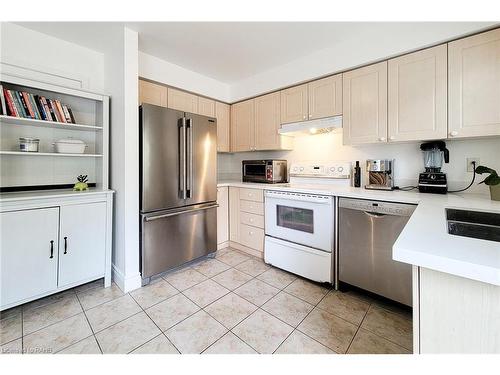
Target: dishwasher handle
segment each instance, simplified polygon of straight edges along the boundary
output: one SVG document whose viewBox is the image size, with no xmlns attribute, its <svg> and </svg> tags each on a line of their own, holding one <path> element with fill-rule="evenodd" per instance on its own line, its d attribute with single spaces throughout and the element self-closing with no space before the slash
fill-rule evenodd
<svg viewBox="0 0 500 375">
<path fill-rule="evenodd" d="M 363 211 L 364 213 L 365 214 L 370 217 L 374 218 L 378 218 L 386 216 L 387 215 L 383 213 L 379 213 L 367 211 Z"/>
</svg>

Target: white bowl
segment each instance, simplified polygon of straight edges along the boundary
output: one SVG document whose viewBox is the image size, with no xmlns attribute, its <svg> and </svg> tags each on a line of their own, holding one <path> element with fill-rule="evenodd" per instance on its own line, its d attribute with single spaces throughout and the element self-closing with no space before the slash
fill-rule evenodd
<svg viewBox="0 0 500 375">
<path fill-rule="evenodd" d="M 85 153 L 84 152 L 86 147 L 88 147 L 83 141 L 75 139 L 67 138 L 69 139 L 62 139 L 57 141 L 53 144 L 55 148 L 55 152 L 58 153 L 81 154 Z"/>
</svg>

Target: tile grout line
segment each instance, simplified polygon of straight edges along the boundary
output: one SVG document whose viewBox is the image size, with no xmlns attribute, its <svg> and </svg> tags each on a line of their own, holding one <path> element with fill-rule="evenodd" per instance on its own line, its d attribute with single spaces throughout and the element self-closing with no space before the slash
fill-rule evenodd
<svg viewBox="0 0 500 375">
<path fill-rule="evenodd" d="M 409 349 L 405 347 L 400 344 L 395 342 L 392 340 L 374 332 L 370 329 L 365 327 L 363 327 L 363 329 L 378 337 L 383 339 L 397 346 L 409 351 L 413 354 L 413 348 L 411 349 Z M 367 316 L 370 309 L 371 309 L 372 305 L 370 305 L 370 307 L 367 312 L 366 314 Z M 392 313 L 391 311 L 384 309 L 386 311 L 390 313 Z M 374 307 L 377 308 L 377 306 Z M 360 327 L 361 329 L 361 324 Z"/>
<path fill-rule="evenodd" d="M 296 331 L 300 332 L 315 341 L 327 348 L 335 352 L 334 350 L 325 345 L 321 343 L 317 340 L 311 337 L 298 329 L 298 328 L 302 323 L 314 310 L 321 302 L 330 292 L 329 290 L 315 305 L 309 304 L 313 306 L 313 307 L 304 317 L 297 325 L 292 331 L 278 346 L 273 352 L 274 355 L 276 351 L 277 351 L 286 340 Z M 299 298 L 301 300 L 305 302 L 308 302 L 303 300 Z M 282 291 L 286 293 L 284 290 Z"/>
<path fill-rule="evenodd" d="M 144 308 L 138 303 L 132 295 L 130 295 L 132 299 L 136 302 L 144 313 L 153 323 L 159 330 L 160 334 L 156 336 L 135 348 L 128 352 L 127 354 L 129 354 L 135 350 L 136 350 L 141 347 L 153 340 L 157 337 L 161 335 L 165 336 L 165 337 L 172 345 L 178 352 L 180 354 L 181 354 L 180 350 L 175 345 L 166 335 L 165 333 L 157 324 L 148 314 Z M 165 280 L 164 280 L 176 290 L 179 292 L 179 293 L 177 293 L 173 296 L 172 297 L 176 296 L 180 293 L 179 291 Z M 167 300 L 169 299 L 167 299 L 162 301 L 162 302 Z M 151 305 L 148 309 L 152 307 Z"/>
<path fill-rule="evenodd" d="M 345 354 L 348 354 L 348 352 L 358 333 L 361 328 L 361 326 L 367 315 L 372 305 L 372 303 L 370 303 L 367 309 L 364 314 L 362 319 L 357 328 L 355 333 L 350 341 L 350 342 L 346 350 Z"/>
<path fill-rule="evenodd" d="M 80 300 L 77 293 L 75 293 L 76 295 L 76 297 L 82 309 L 83 313 L 90 328 L 92 332 L 92 335 L 97 344 L 99 349 L 101 352 L 101 354 L 104 354 L 100 344 L 96 336 L 93 328 L 91 324 Z M 83 339 L 78 342 L 85 340 Z M 64 350 L 63 348 L 62 350 Z"/>
</svg>

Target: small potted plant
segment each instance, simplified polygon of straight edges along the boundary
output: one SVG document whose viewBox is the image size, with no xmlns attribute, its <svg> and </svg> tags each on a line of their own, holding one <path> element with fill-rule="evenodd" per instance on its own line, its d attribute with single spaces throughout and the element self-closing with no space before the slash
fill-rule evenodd
<svg viewBox="0 0 500 375">
<path fill-rule="evenodd" d="M 475 170 L 476 173 L 481 174 L 489 174 L 489 176 L 479 183 L 484 183 L 489 186 L 490 190 L 491 199 L 496 201 L 500 201 L 500 178 L 495 170 L 484 166 L 478 166 Z"/>
</svg>

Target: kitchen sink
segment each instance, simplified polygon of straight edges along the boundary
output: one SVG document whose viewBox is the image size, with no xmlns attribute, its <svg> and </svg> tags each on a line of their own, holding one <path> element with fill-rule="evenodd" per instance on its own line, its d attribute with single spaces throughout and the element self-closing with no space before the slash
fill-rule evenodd
<svg viewBox="0 0 500 375">
<path fill-rule="evenodd" d="M 449 234 L 480 239 L 500 242 L 500 213 L 474 211 L 451 209 L 446 209 L 447 225 Z"/>
</svg>

